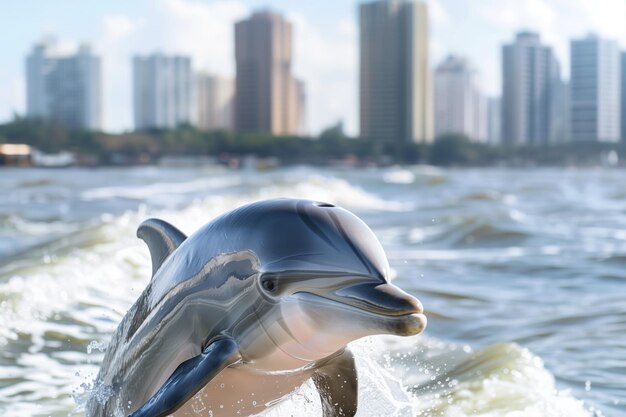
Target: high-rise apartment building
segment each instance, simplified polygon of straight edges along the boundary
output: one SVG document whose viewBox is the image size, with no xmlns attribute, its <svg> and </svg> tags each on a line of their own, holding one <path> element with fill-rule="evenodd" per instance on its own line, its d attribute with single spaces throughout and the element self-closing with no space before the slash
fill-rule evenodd
<svg viewBox="0 0 626 417">
<path fill-rule="evenodd" d="M 133 101 L 135 129 L 140 130 L 158 128 L 174 128 L 182 124 L 188 124 L 192 122 L 192 106 L 193 76 L 190 58 L 182 56 L 168 56 L 160 54 L 153 54 L 148 56 L 134 56 L 133 61 Z"/>
<path fill-rule="evenodd" d="M 418 0 L 377 0 L 360 5 L 359 21 L 360 27 L 360 136 L 367 139 L 404 142 L 430 142 L 433 138 L 433 125 L 432 84 L 429 63 L 428 40 L 428 13 L 426 4 Z"/>
<path fill-rule="evenodd" d="M 298 111 L 298 122 L 297 133 L 302 136 L 309 134 L 307 120 L 307 105 L 306 107 L 307 99 L 305 83 L 301 80 L 296 80 L 297 89 Z"/>
<path fill-rule="evenodd" d="M 434 79 L 434 113 L 435 137 L 450 133 L 462 134 L 475 141 L 483 142 L 487 140 L 487 107 L 486 98 L 481 92 L 478 85 L 476 73 L 465 58 L 454 56 L 448 56 L 436 69 Z"/>
<path fill-rule="evenodd" d="M 501 101 L 500 97 L 489 97 L 487 103 L 487 142 L 491 144 L 497 144 L 501 143 Z"/>
<path fill-rule="evenodd" d="M 594 35 L 589 35 L 584 38 L 571 41 L 570 49 L 571 57 L 571 95 L 570 99 L 571 111 L 571 133 L 573 141 L 582 142 L 616 142 L 620 140 L 621 92 L 620 52 L 617 42 L 600 38 Z"/>
<path fill-rule="evenodd" d="M 199 128 L 204 130 L 223 129 L 233 129 L 234 123 L 233 109 L 235 88 L 233 79 L 206 74 L 198 74 L 196 78 L 197 118 L 196 123 Z"/>
<path fill-rule="evenodd" d="M 520 32 L 514 42 L 503 46 L 502 55 L 502 142 L 515 145 L 528 144 L 543 144 L 559 141 L 563 135 L 563 120 L 566 109 L 563 97 L 563 84 L 560 74 L 560 67 L 551 47 L 542 44 L 538 34 L 529 32 Z"/>
<path fill-rule="evenodd" d="M 300 114 L 298 83 L 292 74 L 292 25 L 279 14 L 267 11 L 253 13 L 251 17 L 236 23 L 235 28 L 236 89 L 235 98 L 235 128 L 240 131 L 267 132 L 280 135 L 298 134 Z"/>
<path fill-rule="evenodd" d="M 77 52 L 72 54 L 61 53 L 52 39 L 36 45 L 26 59 L 27 103 L 27 117 L 56 121 L 68 127 L 80 129 L 96 130 L 101 129 L 101 65 L 100 58 L 94 55 L 88 45 L 80 46 Z"/>
</svg>

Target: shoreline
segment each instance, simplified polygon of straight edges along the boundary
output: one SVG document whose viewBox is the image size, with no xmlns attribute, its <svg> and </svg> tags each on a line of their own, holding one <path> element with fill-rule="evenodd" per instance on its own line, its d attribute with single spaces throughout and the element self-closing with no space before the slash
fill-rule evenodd
<svg viewBox="0 0 626 417">
<path fill-rule="evenodd" d="M 256 132 L 201 131 L 187 125 L 171 130 L 160 130 L 112 134 L 104 132 L 72 130 L 46 122 L 20 118 L 0 126 L 0 165 L 31 165 L 62 166 L 67 165 L 90 166 L 120 166 L 153 165 L 164 159 L 187 161 L 207 160 L 237 168 L 254 159 L 266 167 L 299 165 L 360 167 L 425 164 L 444 167 L 526 167 L 615 166 L 626 165 L 626 142 L 575 142 L 516 145 L 475 142 L 460 134 L 445 134 L 428 143 L 406 143 L 385 138 L 376 140 L 346 136 L 341 130 L 327 130 L 316 137 L 300 136 L 282 136 Z"/>
</svg>

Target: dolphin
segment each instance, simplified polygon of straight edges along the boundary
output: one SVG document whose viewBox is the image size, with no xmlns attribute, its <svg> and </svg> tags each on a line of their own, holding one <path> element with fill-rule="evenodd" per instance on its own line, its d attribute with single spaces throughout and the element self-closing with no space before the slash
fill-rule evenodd
<svg viewBox="0 0 626 417">
<path fill-rule="evenodd" d="M 97 386 L 87 404 L 87 417 L 151 417 L 209 415 L 219 417 L 257 414 L 281 401 L 311 378 L 320 395 L 324 417 L 353 416 L 357 409 L 357 375 L 353 356 L 346 346 L 351 341 L 374 334 L 413 335 L 425 329 L 426 321 L 420 302 L 389 282 L 389 265 L 381 244 L 368 226 L 351 212 L 330 204 L 298 199 L 272 199 L 246 205 L 218 217 L 188 237 L 164 220 L 148 219 L 139 226 L 137 235 L 147 243 L 151 254 L 153 278 L 127 313 L 110 341 L 96 382 Z"/>
</svg>

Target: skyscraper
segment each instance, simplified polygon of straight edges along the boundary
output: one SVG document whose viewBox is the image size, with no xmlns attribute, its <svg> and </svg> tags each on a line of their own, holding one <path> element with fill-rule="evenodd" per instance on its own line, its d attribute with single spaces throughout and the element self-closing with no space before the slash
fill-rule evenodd
<svg viewBox="0 0 626 417">
<path fill-rule="evenodd" d="M 626 142 L 626 50 L 621 55 L 621 117 L 621 138 L 623 142 Z"/>
<path fill-rule="evenodd" d="M 487 128 L 488 133 L 487 136 L 487 142 L 491 144 L 497 144 L 501 143 L 501 101 L 500 97 L 488 97 L 487 112 L 487 119 L 488 117 Z"/>
<path fill-rule="evenodd" d="M 36 45 L 26 59 L 27 101 L 27 117 L 36 118 L 55 121 L 72 128 L 96 130 L 101 129 L 101 67 L 100 58 L 94 55 L 88 45 L 80 46 L 77 52 L 73 54 L 61 54 L 52 39 Z"/>
<path fill-rule="evenodd" d="M 281 135 L 298 133 L 299 110 L 298 83 L 292 74 L 292 25 L 279 14 L 267 11 L 254 13 L 250 18 L 236 23 L 235 28 L 236 89 L 235 102 L 235 128 L 240 131 L 268 132 Z"/>
<path fill-rule="evenodd" d="M 602 39 L 594 35 L 589 35 L 584 38 L 571 41 L 571 132 L 573 141 L 598 141 L 615 142 L 619 141 L 621 133 L 620 118 L 621 83 L 620 64 L 620 51 L 616 41 Z"/>
<path fill-rule="evenodd" d="M 181 56 L 167 56 L 160 54 L 153 54 L 148 56 L 134 56 L 133 61 L 133 99 L 135 128 L 139 130 L 155 128 L 174 128 L 182 124 L 189 124 L 192 120 L 192 90 L 193 78 L 190 58 Z"/>
<path fill-rule="evenodd" d="M 307 99 L 305 83 L 300 80 L 296 80 L 297 84 L 298 115 L 298 124 L 297 133 L 302 136 L 306 136 L 309 132 L 308 133 L 307 116 L 307 110 L 306 103 Z"/>
<path fill-rule="evenodd" d="M 233 115 L 234 89 L 234 83 L 232 79 L 206 74 L 198 74 L 196 78 L 197 118 L 197 127 L 204 130 L 219 129 L 233 129 Z"/>
<path fill-rule="evenodd" d="M 563 133 L 557 126 L 562 125 L 565 110 L 564 103 L 558 94 L 562 91 L 563 85 L 560 75 L 560 68 L 551 47 L 543 45 L 538 34 L 529 32 L 522 32 L 517 34 L 515 41 L 511 44 L 503 45 L 502 56 L 502 142 L 516 145 L 525 144 L 543 144 L 556 141 Z"/>
<path fill-rule="evenodd" d="M 433 138 L 432 90 L 428 48 L 428 16 L 427 7 L 422 1 L 392 0 L 378 0 L 360 5 L 360 137 L 385 141 L 412 142 L 430 142 Z"/>
<path fill-rule="evenodd" d="M 448 133 L 455 133 L 464 134 L 473 141 L 487 141 L 487 108 L 486 99 L 479 89 L 475 70 L 471 67 L 466 59 L 456 56 L 448 56 L 436 69 L 435 74 L 434 91 L 435 115 L 434 113 L 435 137 Z"/>
</svg>

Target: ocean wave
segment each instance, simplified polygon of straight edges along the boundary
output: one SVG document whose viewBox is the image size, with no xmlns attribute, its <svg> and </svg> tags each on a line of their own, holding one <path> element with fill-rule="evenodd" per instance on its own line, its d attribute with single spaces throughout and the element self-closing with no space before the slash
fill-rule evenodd
<svg viewBox="0 0 626 417">
<path fill-rule="evenodd" d="M 99 238 L 86 245 L 76 247 L 65 254 L 13 273 L 0 287 L 0 343 L 5 351 L 17 352 L 12 365 L 0 367 L 5 374 L 11 373 L 13 383 L 0 389 L 0 408 L 6 416 L 29 415 L 81 415 L 69 395 L 81 386 L 88 387 L 95 376 L 101 353 L 89 355 L 87 351 L 93 342 L 106 343 L 108 336 L 147 282 L 150 272 L 148 252 L 133 235 L 137 222 L 149 215 L 167 217 L 176 224 L 181 223 L 191 231 L 197 224 L 223 211 L 223 206 L 239 202 L 222 197 L 221 201 L 211 198 L 176 212 L 152 212 L 144 208 L 112 219 L 98 229 Z M 374 337 L 353 343 L 361 383 L 359 416 L 451 416 L 480 415 L 492 417 L 533 416 L 588 416 L 579 401 L 555 391 L 553 378 L 544 368 L 537 357 L 514 345 L 505 345 L 471 353 L 436 340 L 415 338 L 404 340 Z M 264 415 L 270 416 L 291 415 L 318 416 L 322 408 L 312 383 L 307 383 L 286 401 Z M 458 382 L 446 388 L 437 383 L 445 380 Z M 40 404 L 40 412 L 32 403 Z M 19 348 L 26 343 L 28 348 Z"/>
<path fill-rule="evenodd" d="M 541 359 L 526 349 L 514 344 L 497 344 L 474 352 L 449 350 L 434 358 L 429 358 L 430 367 L 439 367 L 443 372 L 431 374 L 427 383 L 415 383 L 414 391 L 419 399 L 419 407 L 418 416 L 441 417 L 461 417 L 466 416 L 501 417 L 587 417 L 591 415 L 582 401 L 576 399 L 566 390 L 556 390 L 554 376 L 545 369 Z"/>
<path fill-rule="evenodd" d="M 88 353 L 89 346 L 105 344 L 126 311 L 148 282 L 151 268 L 148 250 L 135 236 L 137 225 L 147 217 L 161 217 L 189 234 L 222 212 L 258 199 L 280 197 L 299 197 L 332 202 L 376 218 L 385 212 L 400 213 L 397 224 L 389 223 L 401 232 L 402 245 L 389 247 L 389 257 L 397 268 L 403 260 L 455 260 L 465 267 L 481 262 L 486 266 L 506 264 L 509 259 L 540 255 L 551 256 L 560 251 L 559 241 L 528 245 L 533 233 L 522 212 L 502 206 L 501 195 L 469 197 L 473 201 L 495 203 L 491 211 L 464 210 L 460 205 L 449 211 L 441 210 L 433 223 L 418 227 L 411 219 L 418 216 L 419 202 L 405 203 L 339 178 L 313 173 L 309 170 L 293 170 L 274 177 L 271 173 L 230 182 L 194 181 L 181 196 L 192 195 L 176 209 L 162 208 L 138 198 L 136 207 L 123 213 L 99 214 L 93 221 L 74 224 L 35 222 L 18 218 L 13 229 L 25 235 L 39 237 L 72 230 L 72 238 L 65 245 L 44 241 L 42 250 L 29 253 L 28 262 L 10 261 L 11 268 L 0 269 L 0 412 L 4 416 L 78 416 L 82 414 L 71 395 L 89 390 L 103 354 L 97 350 Z M 582 402 L 563 390 L 556 390 L 553 375 L 544 368 L 541 359 L 515 344 L 494 345 L 476 351 L 427 337 L 405 339 L 387 338 L 370 338 L 353 343 L 361 384 L 359 417 L 389 416 L 578 417 L 589 416 Z M 319 399 L 311 383 L 307 383 L 288 400 L 266 414 L 270 416 L 295 415 L 316 417 L 321 415 Z M 443 292 L 434 288 L 424 296 L 443 298 L 448 304 L 476 301 L 462 290 Z M 131 192 L 102 186 L 97 193 L 80 197 L 94 202 L 106 201 L 108 197 L 127 198 Z M 587 345 L 571 345 L 590 351 L 596 348 L 594 338 L 589 338 Z M 150 200 L 162 191 L 152 188 L 143 197 Z M 617 254 L 604 264 L 624 262 Z M 624 323 L 610 322 L 618 335 Z M 624 313 L 615 300 L 614 317 Z M 551 365 L 558 378 L 568 374 Z M 419 174 L 410 169 L 415 178 L 413 184 L 419 184 Z M 442 308 L 435 314 L 442 318 L 447 310 Z M 175 185 L 162 192 L 176 193 Z M 602 325 L 605 334 L 609 325 Z"/>
<path fill-rule="evenodd" d="M 519 221 L 524 216 L 515 211 L 509 210 L 503 215 L 480 216 L 472 215 L 461 217 L 441 218 L 433 225 L 411 229 L 408 236 L 410 243 L 430 245 L 435 244 L 448 248 L 473 247 L 501 247 L 521 245 L 524 241 L 532 236 L 531 232 L 525 231 Z"/>
<path fill-rule="evenodd" d="M 425 166 L 416 166 L 407 169 L 403 168 L 392 168 L 383 173 L 382 178 L 385 183 L 406 185 L 415 184 L 422 186 L 434 186 L 442 184 L 446 182 L 448 178 L 442 170 L 438 168 L 424 165 Z"/>
<path fill-rule="evenodd" d="M 575 398 L 566 390 L 556 390 L 554 376 L 545 369 L 541 360 L 526 349 L 514 344 L 499 344 L 475 351 L 467 346 L 450 345 L 439 340 L 420 336 L 406 340 L 390 337 L 372 337 L 352 343 L 351 348 L 355 354 L 359 379 L 359 409 L 356 416 L 363 417 L 393 416 L 400 417 L 568 417 L 591 417 L 590 412 L 585 407 L 583 402 Z M 321 403 L 313 385 L 310 381 L 292 394 L 288 400 L 259 416 L 276 417 L 286 415 L 318 416 L 322 414 Z"/>
<path fill-rule="evenodd" d="M 93 188 L 85 191 L 81 193 L 81 197 L 85 200 L 92 200 L 116 198 L 122 198 L 140 200 L 144 200 L 153 196 L 167 194 L 185 194 L 202 191 L 207 192 L 218 189 L 237 185 L 241 183 L 241 179 L 234 177 L 223 177 L 219 178 L 205 178 L 184 182 L 161 182 L 132 186 L 120 186 Z"/>
</svg>

